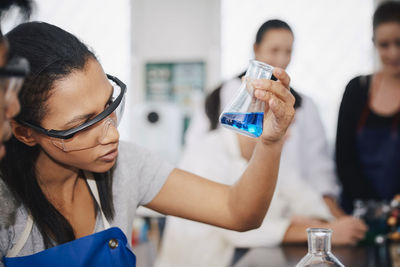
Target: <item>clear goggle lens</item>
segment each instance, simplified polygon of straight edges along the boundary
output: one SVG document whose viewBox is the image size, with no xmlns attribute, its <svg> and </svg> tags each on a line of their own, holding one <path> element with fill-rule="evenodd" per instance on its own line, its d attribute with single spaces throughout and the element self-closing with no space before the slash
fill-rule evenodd
<svg viewBox="0 0 400 267">
<path fill-rule="evenodd" d="M 57 147 L 66 152 L 82 150 L 91 148 L 96 146 L 100 144 L 104 144 L 107 140 L 107 138 L 113 134 L 118 134 L 117 128 L 121 120 L 124 111 L 125 101 L 125 94 L 121 101 L 115 110 L 109 115 L 100 121 L 78 132 L 71 138 L 65 139 L 50 137 L 51 142 Z M 113 86 L 113 94 L 110 100 L 110 104 L 115 101 L 122 92 L 121 88 L 112 81 L 110 81 Z"/>
</svg>

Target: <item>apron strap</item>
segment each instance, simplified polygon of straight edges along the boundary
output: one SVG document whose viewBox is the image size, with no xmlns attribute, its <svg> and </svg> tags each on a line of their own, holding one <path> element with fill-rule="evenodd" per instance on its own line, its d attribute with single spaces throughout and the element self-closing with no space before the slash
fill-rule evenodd
<svg viewBox="0 0 400 267">
<path fill-rule="evenodd" d="M 8 252 L 6 257 L 16 257 L 21 250 L 25 244 L 28 238 L 33 227 L 33 219 L 30 213 L 29 212 L 27 222 L 25 228 L 22 233 L 20 237 L 14 246 Z"/>
<path fill-rule="evenodd" d="M 97 203 L 100 208 L 100 211 L 105 229 L 109 229 L 111 227 L 102 210 L 101 204 L 98 191 L 97 185 L 95 180 L 91 172 L 89 172 L 85 171 L 84 174 L 86 178 L 86 180 L 93 195 Z"/>
</svg>

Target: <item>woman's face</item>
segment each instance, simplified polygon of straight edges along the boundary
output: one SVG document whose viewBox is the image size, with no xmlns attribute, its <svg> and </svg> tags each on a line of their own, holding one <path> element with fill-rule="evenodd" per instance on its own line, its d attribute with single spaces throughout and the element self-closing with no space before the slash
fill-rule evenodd
<svg viewBox="0 0 400 267">
<path fill-rule="evenodd" d="M 271 29 L 265 33 L 260 43 L 254 45 L 254 51 L 256 60 L 267 63 L 267 64 L 285 69 L 288 65 L 290 63 L 292 51 L 293 41 L 294 39 L 292 34 L 289 30 L 285 29 Z"/>
<path fill-rule="evenodd" d="M 400 23 L 394 22 L 389 22 L 378 25 L 376 28 L 374 35 L 374 43 L 376 47 L 380 57 L 382 63 L 383 71 L 391 75 L 400 75 Z"/>
<path fill-rule="evenodd" d="M 89 59 L 86 64 L 84 70 L 77 70 L 73 72 L 66 77 L 59 80 L 54 83 L 54 87 L 46 103 L 46 114 L 41 123 L 42 127 L 47 129 L 66 130 L 77 126 L 93 118 L 107 107 L 113 89 L 99 63 L 93 59 Z M 102 141 L 96 142 L 88 148 L 66 152 L 61 149 L 54 144 L 54 139 L 42 134 L 36 134 L 36 140 L 42 148 L 45 154 L 57 162 L 70 167 L 96 172 L 104 172 L 110 169 L 114 165 L 116 160 L 119 137 L 118 131 L 115 125 L 111 125 L 104 123 L 105 119 L 87 129 L 86 131 L 77 133 L 70 142 L 82 142 L 82 148 L 96 138 Z M 88 140 L 81 137 L 90 135 L 92 140 Z"/>
</svg>

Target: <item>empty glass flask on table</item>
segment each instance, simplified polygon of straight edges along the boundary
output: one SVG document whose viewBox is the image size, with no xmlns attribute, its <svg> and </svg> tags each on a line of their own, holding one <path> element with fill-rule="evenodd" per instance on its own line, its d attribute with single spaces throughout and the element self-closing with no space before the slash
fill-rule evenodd
<svg viewBox="0 0 400 267">
<path fill-rule="evenodd" d="M 331 249 L 331 238 L 332 232 L 330 229 L 316 228 L 307 228 L 308 240 L 308 252 L 306 256 L 302 258 L 300 262 L 295 266 L 298 267 L 334 267 L 338 266 L 343 267 L 345 266 L 332 254 Z"/>
<path fill-rule="evenodd" d="M 240 87 L 236 95 L 232 100 L 229 105 L 226 106 L 220 116 L 219 120 L 222 126 L 233 130 L 245 135 L 256 138 L 262 134 L 264 117 L 265 103 L 254 96 L 254 89 L 250 82 L 256 79 L 271 79 L 272 75 L 273 67 L 260 61 L 250 60 L 250 63 Z"/>
</svg>

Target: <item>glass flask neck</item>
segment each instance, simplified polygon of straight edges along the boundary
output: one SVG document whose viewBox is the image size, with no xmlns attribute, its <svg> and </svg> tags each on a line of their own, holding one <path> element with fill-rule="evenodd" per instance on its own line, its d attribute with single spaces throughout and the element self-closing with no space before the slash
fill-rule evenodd
<svg viewBox="0 0 400 267">
<path fill-rule="evenodd" d="M 308 238 L 308 251 L 313 254 L 318 253 L 330 252 L 331 250 L 331 236 L 332 232 L 330 229 L 316 228 L 309 228 L 308 230 L 307 228 Z"/>
<path fill-rule="evenodd" d="M 273 68 L 273 67 L 265 63 L 255 60 L 250 60 L 250 63 L 245 75 L 246 77 L 250 77 L 254 79 L 262 79 L 260 78 L 267 79 L 271 79 Z"/>
</svg>

